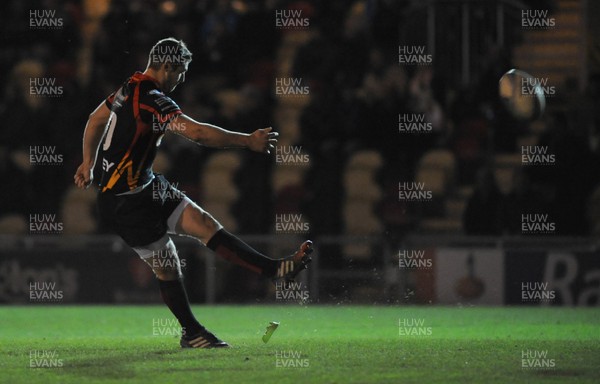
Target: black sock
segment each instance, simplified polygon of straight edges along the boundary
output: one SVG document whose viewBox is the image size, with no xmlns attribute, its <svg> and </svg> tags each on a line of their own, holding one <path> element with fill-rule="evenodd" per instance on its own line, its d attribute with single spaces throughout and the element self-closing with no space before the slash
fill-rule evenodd
<svg viewBox="0 0 600 384">
<path fill-rule="evenodd" d="M 212 250 L 225 259 L 262 275 L 269 277 L 273 277 L 276 273 L 279 261 L 271 259 L 257 251 L 241 240 L 224 229 L 220 229 L 208 242 L 207 247 Z"/>
<path fill-rule="evenodd" d="M 186 292 L 181 279 L 167 281 L 159 280 L 160 293 L 163 300 L 178 320 L 182 328 L 182 334 L 185 336 L 191 336 L 195 335 L 204 329 L 196 319 L 191 310 Z"/>
</svg>

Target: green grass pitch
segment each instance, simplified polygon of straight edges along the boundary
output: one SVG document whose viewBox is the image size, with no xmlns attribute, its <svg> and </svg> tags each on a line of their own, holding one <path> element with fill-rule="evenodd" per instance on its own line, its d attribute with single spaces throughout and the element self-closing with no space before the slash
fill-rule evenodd
<svg viewBox="0 0 600 384">
<path fill-rule="evenodd" d="M 600 377 L 600 310 L 595 308 L 433 307 L 396 306 L 299 306 L 286 304 L 277 306 L 194 306 L 194 311 L 202 323 L 234 347 L 220 350 L 183 350 L 179 348 L 177 336 L 169 333 L 172 329 L 168 310 L 161 306 L 0 306 L 0 383 L 344 383 L 597 383 Z M 268 343 L 263 344 L 261 337 L 270 320 L 282 323 Z"/>
</svg>

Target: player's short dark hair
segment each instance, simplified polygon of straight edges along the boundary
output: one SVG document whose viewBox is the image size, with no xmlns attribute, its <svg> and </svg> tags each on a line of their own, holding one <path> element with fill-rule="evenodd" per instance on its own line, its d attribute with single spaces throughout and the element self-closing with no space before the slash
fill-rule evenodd
<svg viewBox="0 0 600 384">
<path fill-rule="evenodd" d="M 149 54 L 148 68 L 159 69 L 163 63 L 169 63 L 176 66 L 184 65 L 192 61 L 192 54 L 185 43 L 181 40 L 178 40 L 172 37 L 159 40 L 152 48 Z"/>
</svg>

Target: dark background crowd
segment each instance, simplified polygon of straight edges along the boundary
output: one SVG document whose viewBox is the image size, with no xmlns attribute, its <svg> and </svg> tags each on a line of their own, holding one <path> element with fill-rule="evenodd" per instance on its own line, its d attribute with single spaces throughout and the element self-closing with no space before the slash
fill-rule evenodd
<svg viewBox="0 0 600 384">
<path fill-rule="evenodd" d="M 585 236 L 597 233 L 597 189 L 600 176 L 597 140 L 598 114 L 598 80 L 593 69 L 584 90 L 569 86 L 550 102 L 546 116 L 534 123 L 518 122 L 505 111 L 497 95 L 498 78 L 512 66 L 511 49 L 520 43 L 520 29 L 510 29 L 502 46 L 490 42 L 472 49 L 480 54 L 467 85 L 458 79 L 450 58 L 435 56 L 431 66 L 403 66 L 398 63 L 398 45 L 420 43 L 427 23 L 407 33 L 405 26 L 414 23 L 414 2 L 386 0 L 346 1 L 256 1 L 198 0 L 30 1 L 2 2 L 1 23 L 0 73 L 4 74 L 0 103 L 0 217 L 19 216 L 26 220 L 30 213 L 61 213 L 72 184 L 72 177 L 81 159 L 82 134 L 88 114 L 132 73 L 145 68 L 150 47 L 159 39 L 170 36 L 185 40 L 194 57 L 185 81 L 171 96 L 185 112 L 196 119 L 245 133 L 272 125 L 282 100 L 273 92 L 274 80 L 279 75 L 286 44 L 294 41 L 297 47 L 288 73 L 310 87 L 310 97 L 298 109 L 298 136 L 292 144 L 301 145 L 311 160 L 299 187 L 278 196 L 272 186 L 274 159 L 245 151 L 234 178 L 239 195 L 231 207 L 239 233 L 271 233 L 275 212 L 303 212 L 311 222 L 311 232 L 319 234 L 348 234 L 344 213 L 344 173 L 351 158 L 360 151 L 374 151 L 381 159 L 381 166 L 375 171 L 374 182 L 380 194 L 371 207 L 386 237 L 396 238 L 412 231 L 437 231 L 421 224 L 430 218 L 444 218 L 446 197 L 463 196 L 460 226 L 449 226 L 451 232 L 484 235 L 521 234 L 520 219 L 523 210 L 548 213 L 555 223 L 557 235 Z M 196 147 L 174 137 L 162 145 L 165 175 L 193 198 L 203 203 L 202 168 L 216 150 Z M 431 150 L 451 154 L 452 173 L 442 195 L 428 205 L 398 201 L 398 182 L 416 180 L 420 162 Z M 520 154 L 519 137 L 535 132 L 539 145 L 546 145 L 558 160 L 552 167 L 510 167 L 500 161 L 502 155 Z M 422 112 L 433 127 L 431 133 L 405 136 L 398 132 L 398 114 Z M 33 9 L 55 9 L 64 22 L 62 28 L 41 30 L 29 28 L 29 12 Z M 31 146 L 53 146 L 64 157 L 61 166 L 32 166 L 28 159 Z M 276 28 L 275 10 L 299 10 L 311 21 L 307 31 Z M 54 78 L 64 91 L 60 97 L 32 97 L 28 92 L 31 77 Z M 459 56 L 459 34 L 452 26 L 453 14 L 437 20 L 437 30 L 446 30 L 446 49 L 457 43 L 454 56 Z M 530 1 L 527 5 L 554 9 L 553 1 Z M 492 34 L 494 29 L 483 24 L 473 34 Z M 232 108 L 226 96 L 234 95 L 236 102 Z M 93 232 L 105 232 L 100 224 Z"/>
</svg>

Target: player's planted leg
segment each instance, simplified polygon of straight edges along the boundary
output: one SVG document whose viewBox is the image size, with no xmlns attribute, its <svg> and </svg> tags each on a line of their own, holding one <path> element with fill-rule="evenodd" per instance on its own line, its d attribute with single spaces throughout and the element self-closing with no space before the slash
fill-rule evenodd
<svg viewBox="0 0 600 384">
<path fill-rule="evenodd" d="M 149 264 L 158 279 L 162 299 L 169 308 L 173 314 L 178 320 L 182 328 L 182 337 L 180 343 L 181 347 L 186 348 L 205 348 L 228 347 L 227 343 L 219 339 L 201 325 L 194 316 L 191 310 L 186 292 L 182 282 L 182 277 L 179 260 L 173 242 L 169 239 L 167 243 L 163 249 L 159 251 L 154 251 L 151 256 L 142 259 Z"/>
</svg>

